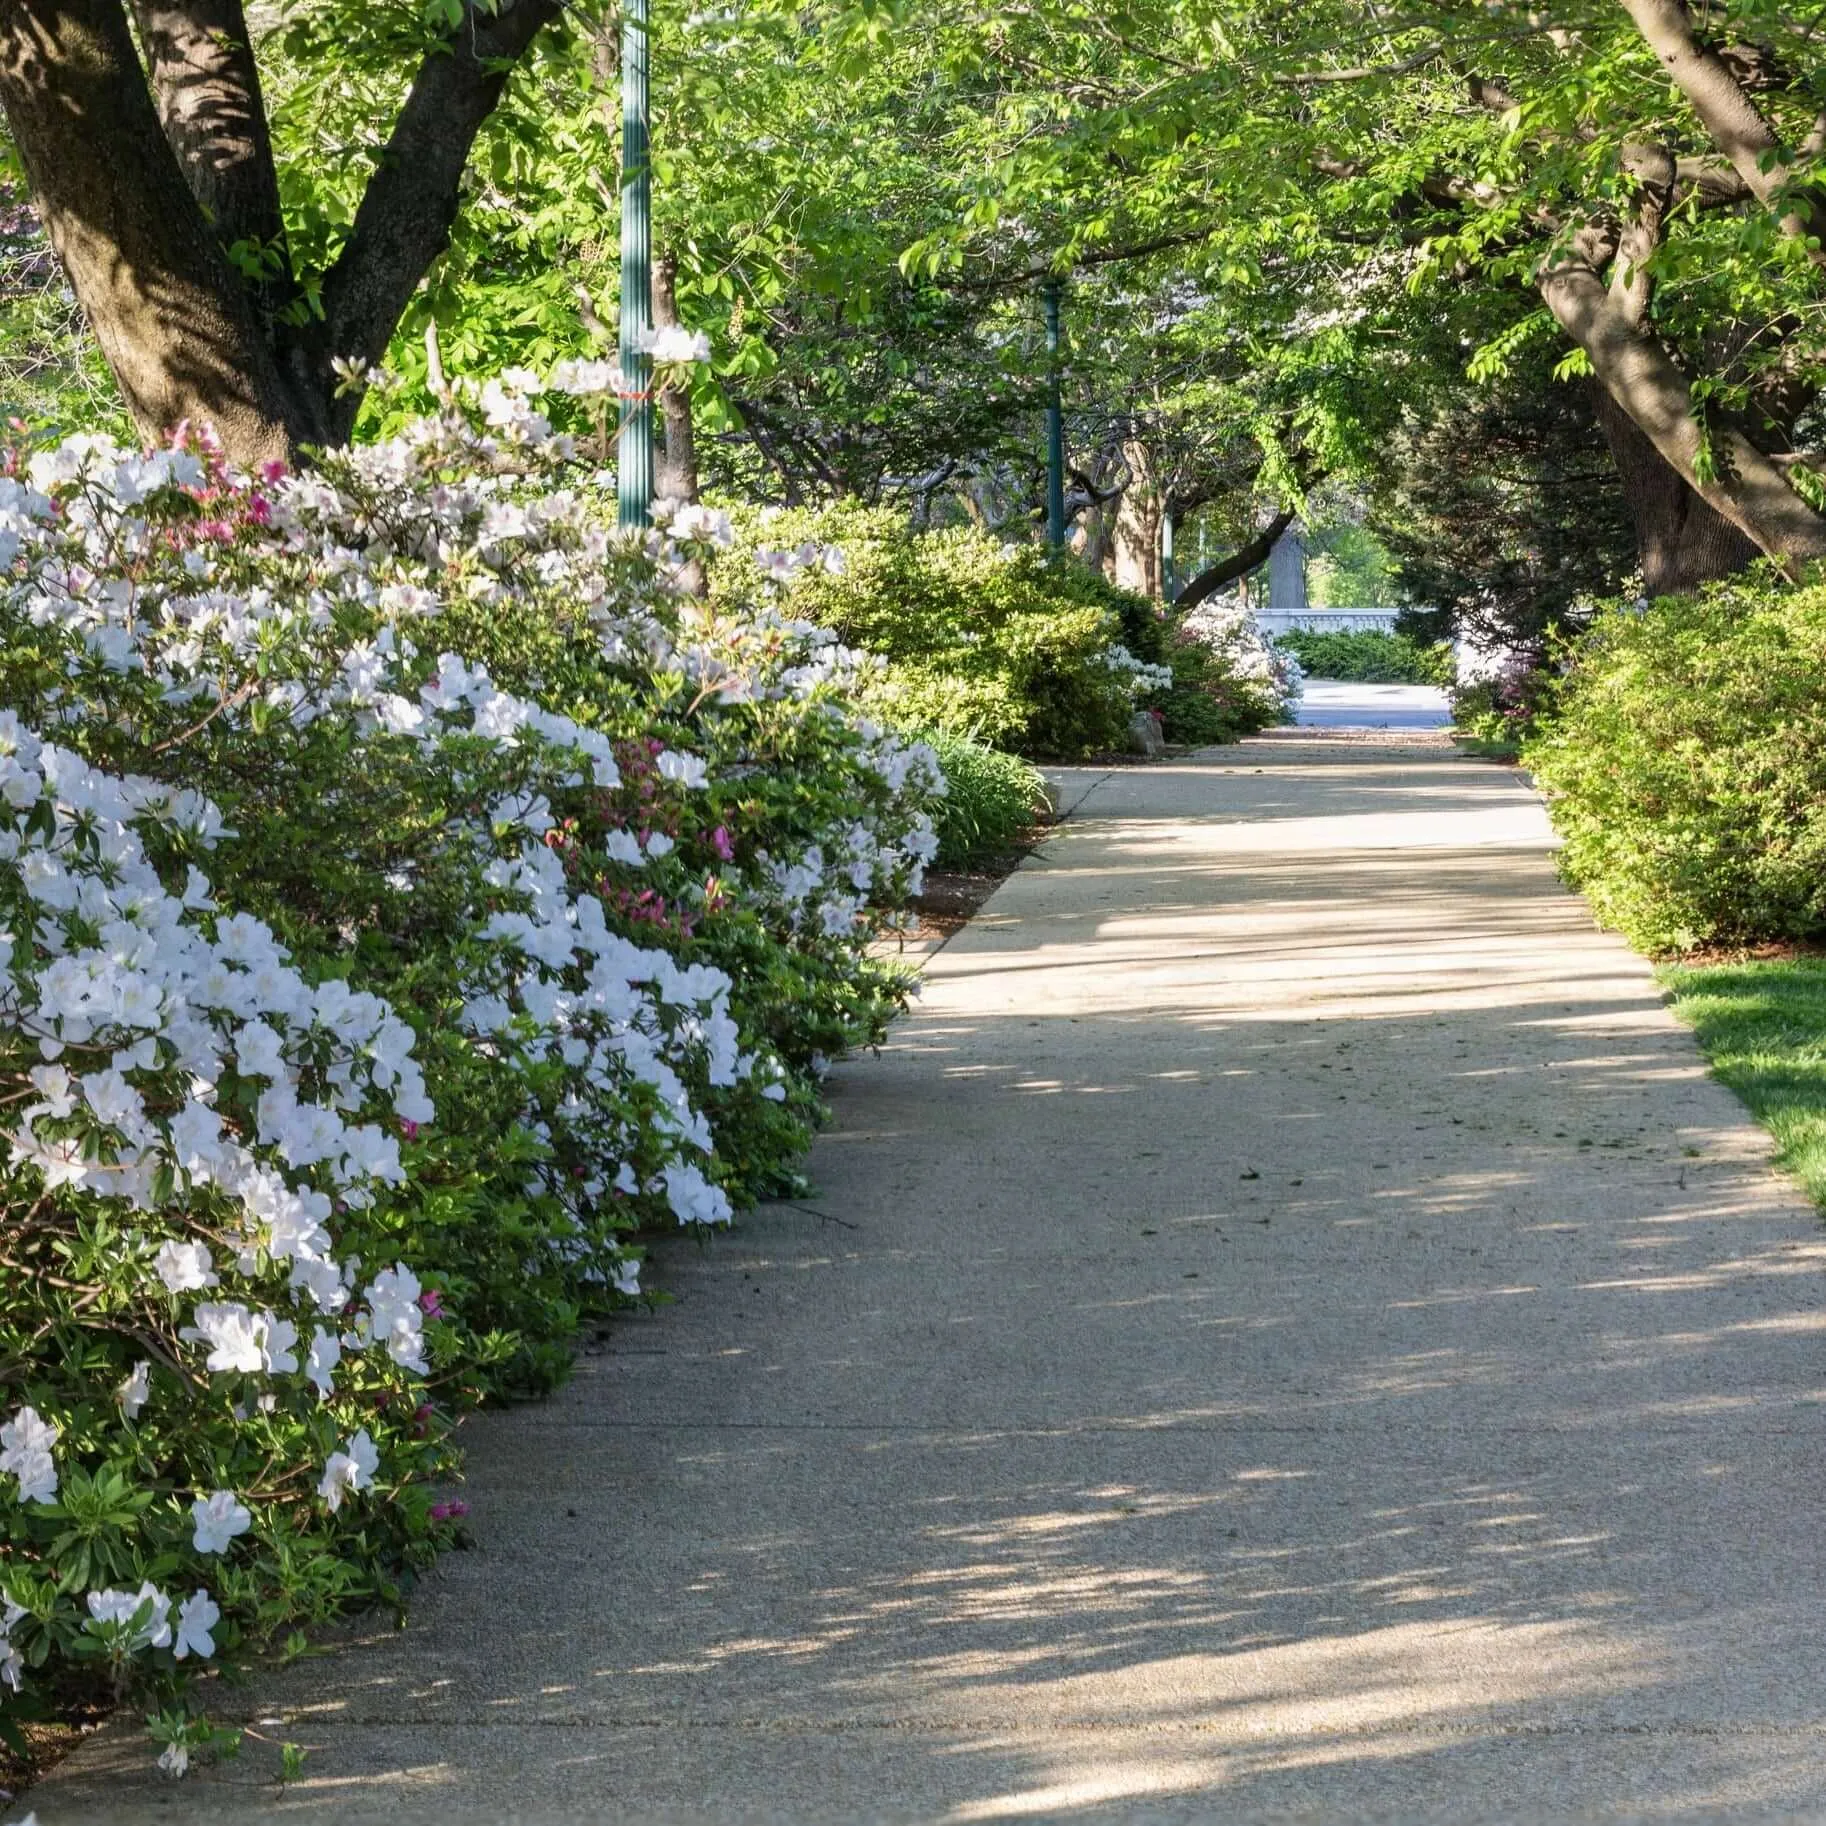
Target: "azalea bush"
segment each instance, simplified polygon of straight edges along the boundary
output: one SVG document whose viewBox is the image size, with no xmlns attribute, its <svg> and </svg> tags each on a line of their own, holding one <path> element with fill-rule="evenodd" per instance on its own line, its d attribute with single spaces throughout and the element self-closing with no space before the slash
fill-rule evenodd
<svg viewBox="0 0 1826 1826">
<path fill-rule="evenodd" d="M 1147 702 L 1160 711 L 1167 740 L 1197 745 L 1230 742 L 1289 719 L 1298 701 L 1303 677 L 1297 658 L 1265 637 L 1248 607 L 1235 598 L 1211 598 L 1167 623 L 1163 629 L 1161 655 L 1171 672 L 1170 682 L 1150 693 Z"/>
<path fill-rule="evenodd" d="M 1533 731 L 1553 686 L 1553 675 L 1536 651 L 1506 653 L 1489 671 L 1461 678 L 1451 690 L 1450 702 L 1455 738 L 1471 752 L 1495 759 L 1514 760 Z"/>
<path fill-rule="evenodd" d="M 1071 757 L 1121 746 L 1138 700 L 1171 682 L 1156 658 L 1127 645 L 1125 607 L 1147 607 L 1074 561 L 1057 559 L 1035 544 L 1005 543 L 972 528 L 917 533 L 900 510 L 842 505 L 805 510 L 759 509 L 736 514 L 737 547 L 713 568 L 713 593 L 741 600 L 752 593 L 783 550 L 814 549 L 831 553 L 829 561 L 805 568 L 792 596 L 797 611 L 889 662 L 868 690 L 870 707 L 896 727 L 961 734 L 1017 753 Z"/>
<path fill-rule="evenodd" d="M 1707 946 L 1813 938 L 1826 931 L 1826 587 L 1798 589 L 1753 573 L 1699 595 L 1611 609 L 1566 654 L 1566 667 L 1524 752 L 1564 840 L 1560 865 L 1602 920 L 1651 953 L 1680 953 Z"/>
<path fill-rule="evenodd" d="M 542 1386 L 562 1374 L 582 1315 L 638 1296 L 642 1232 L 726 1222 L 734 1207 L 789 1182 L 816 1118 L 826 1059 L 879 1036 L 906 986 L 869 948 L 933 855 L 941 777 L 929 750 L 887 733 L 856 710 L 875 669 L 787 607 L 774 584 L 700 605 L 672 585 L 728 534 L 698 510 L 645 533 L 616 532 L 614 489 L 546 419 L 531 375 L 461 393 L 387 443 L 331 454 L 307 475 L 234 475 L 202 439 L 142 456 L 95 437 L 5 455 L 0 490 L 0 1128 L 10 1149 L 0 1244 L 0 1729 L 74 1681 L 145 1699 L 172 1770 L 213 1736 L 198 1714 L 195 1677 L 349 1605 L 393 1601 L 462 1524 L 448 1481 L 452 1414 L 486 1393 Z M 571 411 L 614 377 L 571 363 L 549 389 Z"/>
</svg>

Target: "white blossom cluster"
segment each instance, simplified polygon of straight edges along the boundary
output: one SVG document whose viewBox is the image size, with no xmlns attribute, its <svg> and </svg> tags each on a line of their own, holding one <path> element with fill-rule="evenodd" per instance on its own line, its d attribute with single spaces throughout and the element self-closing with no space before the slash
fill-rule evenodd
<svg viewBox="0 0 1826 1826">
<path fill-rule="evenodd" d="M 1171 666 L 1162 666 L 1141 660 L 1120 644 L 1114 644 L 1108 651 L 1105 662 L 1111 671 L 1123 676 L 1131 691 L 1138 696 L 1171 688 L 1173 681 Z"/>
<path fill-rule="evenodd" d="M 1178 634 L 1210 650 L 1225 662 L 1232 676 L 1272 694 L 1283 708 L 1290 708 L 1300 697 L 1303 680 L 1298 661 L 1263 634 L 1252 611 L 1236 596 L 1208 598 L 1179 619 Z"/>
<path fill-rule="evenodd" d="M 69 1187 L 148 1221 L 129 1234 L 141 1301 L 176 1309 L 178 1337 L 193 1346 L 196 1372 L 249 1379 L 259 1402 L 274 1381 L 303 1378 L 327 1399 L 344 1350 L 379 1349 L 404 1370 L 425 1371 L 417 1283 L 403 1267 L 383 1271 L 362 1291 L 354 1264 L 337 1260 L 330 1228 L 334 1197 L 353 1205 L 404 1176 L 394 1129 L 433 1116 L 410 1030 L 384 1002 L 335 979 L 310 987 L 263 921 L 218 910 L 207 879 L 190 864 L 182 894 L 169 892 L 145 853 L 144 831 L 182 831 L 212 844 L 222 833 L 220 814 L 206 799 L 143 779 L 104 774 L 0 711 L 0 895 L 19 923 L 0 939 L 0 1016 L 7 1030 L 0 1077 L 13 1170 L 47 1194 Z M 87 1592 L 88 1626 L 117 1657 L 152 1648 L 209 1658 L 219 1609 L 201 1588 L 178 1607 L 150 1583 L 135 1593 L 102 1587 Z M 19 1504 L 53 1503 L 59 1492 L 59 1427 L 25 1404 L 0 1425 L 0 1465 Z M 220 1552 L 247 1517 L 231 1491 L 198 1500 L 197 1550 Z M 22 1663 L 10 1636 L 25 1610 L 0 1593 L 0 1680 L 18 1688 Z M 142 1359 L 115 1394 L 125 1420 L 137 1421 L 149 1398 L 150 1364 Z"/>
<path fill-rule="evenodd" d="M 611 739 L 536 697 L 510 691 L 439 636 L 439 620 L 455 605 L 511 616 L 522 603 L 562 603 L 630 679 L 681 678 L 691 712 L 777 705 L 839 721 L 877 808 L 720 870 L 716 890 L 798 944 L 864 948 L 873 907 L 913 888 L 937 844 L 922 808 L 944 786 L 931 751 L 863 723 L 835 700 L 871 663 L 772 604 L 742 614 L 672 597 L 654 585 L 730 535 L 719 515 L 688 507 L 631 536 L 606 522 L 604 487 L 532 403 L 543 391 L 589 392 L 600 375 L 505 376 L 387 442 L 335 454 L 306 476 L 228 477 L 206 448 L 132 453 L 99 438 L 74 438 L 0 480 L 0 617 L 40 642 L 60 668 L 30 717 L 0 711 L 0 1126 L 20 1195 L 77 1203 L 117 1227 L 128 1282 L 109 1291 L 159 1329 L 172 1365 L 137 1356 L 109 1396 L 124 1430 L 157 1423 L 175 1369 L 247 1426 L 316 1413 L 319 1442 L 291 1488 L 326 1517 L 388 1479 L 381 1447 L 348 1407 L 350 1387 L 391 1388 L 427 1372 L 426 1291 L 407 1262 L 367 1269 L 337 1248 L 341 1216 L 402 1196 L 409 1180 L 401 1138 L 440 1119 L 420 1040 L 402 1012 L 336 970 L 303 966 L 269 923 L 225 902 L 238 835 L 205 791 L 84 761 L 81 736 L 176 752 L 199 730 L 250 748 L 347 736 L 356 769 L 414 759 L 444 782 L 456 811 L 387 877 L 407 897 L 424 871 L 471 883 L 454 1042 L 522 1088 L 523 1186 L 570 1212 L 576 1258 L 626 1293 L 638 1290 L 638 1262 L 617 1240 L 631 1202 L 695 1225 L 727 1222 L 713 1114 L 723 1094 L 786 1097 L 784 1064 L 737 1023 L 728 975 L 617 931 L 613 898 L 677 867 L 666 831 L 639 823 L 599 833 L 609 884 L 566 872 L 562 807 L 623 785 Z M 75 1599 L 83 1630 L 117 1658 L 211 1659 L 222 1591 L 99 1578 Z M 64 1416 L 41 1397 L 0 1412 L 0 1504 L 52 1504 L 73 1467 Z M 225 1557 L 259 1524 L 260 1492 L 210 1486 L 183 1493 L 193 1553 Z M 742 779 L 756 764 L 670 741 L 651 743 L 658 789 L 683 803 Z M 23 1607 L 0 1569 L 0 1690 L 20 1686 Z M 779 577 L 838 560 L 819 550 L 780 555 Z"/>
</svg>

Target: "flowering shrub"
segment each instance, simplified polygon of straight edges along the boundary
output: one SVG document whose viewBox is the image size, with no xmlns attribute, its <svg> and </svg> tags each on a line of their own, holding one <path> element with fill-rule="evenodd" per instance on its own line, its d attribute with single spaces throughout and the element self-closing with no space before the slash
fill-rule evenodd
<svg viewBox="0 0 1826 1826">
<path fill-rule="evenodd" d="M 1461 678 L 1451 689 L 1450 702 L 1456 737 L 1472 752 L 1495 758 L 1515 759 L 1532 731 L 1551 690 L 1554 675 L 1543 664 L 1538 651 L 1512 651 L 1477 676 Z"/>
<path fill-rule="evenodd" d="M 1299 699 L 1301 679 L 1299 661 L 1262 635 L 1252 613 L 1236 598 L 1218 598 L 1202 603 L 1162 629 L 1161 656 L 1171 671 L 1170 680 L 1150 691 L 1149 702 L 1160 711 L 1168 741 L 1191 743 L 1227 742 L 1287 719 Z"/>
<path fill-rule="evenodd" d="M 841 562 L 804 567 L 792 596 L 798 611 L 889 662 L 868 690 L 868 702 L 881 717 L 901 729 L 941 730 L 1028 754 L 1071 756 L 1120 746 L 1138 697 L 1151 684 L 1150 655 L 1125 637 L 1122 593 L 1074 561 L 1058 561 L 1033 544 L 1005 544 L 970 528 L 917 533 L 897 509 L 839 506 L 810 510 L 755 510 L 737 515 L 738 545 L 713 574 L 713 590 L 745 597 L 782 547 L 824 546 L 841 553 Z"/>
<path fill-rule="evenodd" d="M 636 1295 L 643 1227 L 713 1224 L 788 1177 L 816 1117 L 823 1059 L 880 1033 L 904 988 L 867 946 L 937 847 L 927 810 L 943 785 L 929 752 L 881 732 L 852 708 L 871 668 L 769 598 L 697 605 L 668 584 L 723 529 L 696 510 L 644 535 L 615 533 L 613 489 L 536 410 L 532 376 L 505 376 L 385 444 L 332 454 L 308 475 L 232 475 L 202 439 L 141 456 L 94 437 L 7 459 L 0 484 L 0 1106 L 12 1163 L 0 1201 L 0 1724 L 74 1678 L 149 1696 L 172 1770 L 211 1735 L 194 1713 L 193 1674 L 344 1606 L 390 1600 L 458 1527 L 462 1505 L 436 1498 L 456 1404 L 561 1375 L 581 1312 Z"/>
</svg>

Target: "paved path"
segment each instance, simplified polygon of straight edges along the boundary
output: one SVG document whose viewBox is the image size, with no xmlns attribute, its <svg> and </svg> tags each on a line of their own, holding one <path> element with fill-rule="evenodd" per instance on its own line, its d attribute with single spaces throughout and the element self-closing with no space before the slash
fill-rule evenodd
<svg viewBox="0 0 1826 1826">
<path fill-rule="evenodd" d="M 844 1068 L 809 1203 L 771 1208 L 707 1250 L 671 1252 L 676 1306 L 619 1328 L 559 1399 L 473 1428 L 474 1552 L 446 1561 L 400 1636 L 382 1627 L 270 1681 L 244 1703 L 313 1748 L 305 1779 L 274 1803 L 264 1753 L 180 1789 L 151 1787 L 131 1739 L 106 1737 L 33 1796 L 45 1826 L 293 1821 L 325 1826 L 557 1826 L 561 1822 L 946 1823 L 1737 1821 L 1826 1819 L 1826 1568 L 1821 1499 L 1823 1252 L 1819 1227 L 1661 1004 L 1648 971 L 1555 886 L 1544 818 L 1518 776 L 1423 746 L 1291 733 L 1173 764 L 1061 776 L 1074 817 L 930 965 L 927 995 L 882 1057 Z"/>
<path fill-rule="evenodd" d="M 1450 724 L 1449 698 L 1444 690 L 1427 686 L 1349 683 L 1314 678 L 1306 682 L 1296 720 L 1302 727 L 1337 729 L 1385 729 L 1408 732 L 1438 730 Z"/>
</svg>

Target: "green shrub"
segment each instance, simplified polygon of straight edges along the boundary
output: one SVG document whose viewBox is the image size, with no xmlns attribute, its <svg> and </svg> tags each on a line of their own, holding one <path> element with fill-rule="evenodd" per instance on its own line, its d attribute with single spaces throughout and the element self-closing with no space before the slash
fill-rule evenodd
<svg viewBox="0 0 1826 1826">
<path fill-rule="evenodd" d="M 1826 587 L 1790 591 L 1753 574 L 1695 598 L 1659 600 L 1644 612 L 1607 611 L 1575 648 L 1538 733 L 1524 751 L 1565 839 L 1562 864 L 1567 878 L 1585 892 L 1598 918 L 1652 953 L 1678 953 L 1704 945 L 1812 935 L 1826 929 Z"/>
<path fill-rule="evenodd" d="M 1263 724 L 1252 715 L 1243 695 L 1233 689 L 1236 682 L 1221 657 L 1194 643 L 1176 643 L 1168 654 L 1174 682 L 1169 689 L 1152 694 L 1149 703 L 1161 713 L 1163 735 L 1170 744 L 1204 746 L 1234 742 Z"/>
<path fill-rule="evenodd" d="M 899 510 L 842 505 L 813 509 L 736 512 L 738 545 L 713 567 L 712 597 L 748 598 L 764 573 L 757 555 L 812 543 L 840 553 L 840 568 L 806 567 L 790 596 L 794 612 L 889 662 L 869 696 L 872 708 L 895 728 L 946 731 L 1028 754 L 1072 756 L 1122 745 L 1138 691 L 1151 682 L 1162 636 L 1156 606 L 1114 588 L 1075 562 L 1055 559 L 1033 544 L 1005 544 L 969 528 L 917 534 Z"/>
<path fill-rule="evenodd" d="M 1423 645 L 1402 634 L 1377 630 L 1322 631 L 1294 629 L 1276 637 L 1279 646 L 1295 655 L 1307 676 L 1350 682 L 1391 683 L 1450 686 L 1455 678 L 1455 662 L 1450 644 Z"/>
<path fill-rule="evenodd" d="M 948 788 L 936 819 L 938 843 L 937 867 L 962 868 L 1011 849 L 1027 832 L 1050 801 L 1043 776 L 1029 762 L 961 736 L 938 732 L 927 738 L 938 757 Z"/>
</svg>

